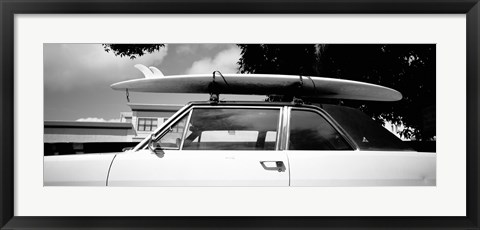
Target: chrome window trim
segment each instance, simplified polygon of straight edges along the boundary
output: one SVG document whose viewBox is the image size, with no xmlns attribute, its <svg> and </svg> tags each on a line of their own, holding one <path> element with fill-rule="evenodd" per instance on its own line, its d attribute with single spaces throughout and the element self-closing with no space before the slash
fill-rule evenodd
<svg viewBox="0 0 480 230">
<path fill-rule="evenodd" d="M 190 112 L 191 108 L 192 108 L 192 104 L 188 104 L 179 110 L 170 117 L 166 122 L 162 123 L 162 125 L 157 127 L 158 128 L 154 131 L 150 133 L 154 135 L 155 142 L 156 141 L 164 135 L 165 131 L 165 127 L 169 127 L 173 124 L 175 123 L 182 118 L 186 113 Z M 146 149 L 150 138 L 150 136 L 147 136 L 144 140 L 139 143 L 132 151 L 135 151 L 142 150 Z M 173 119 L 171 118 L 177 118 L 175 119 L 171 120 Z"/>
<path fill-rule="evenodd" d="M 284 108 L 282 107 L 280 107 L 279 115 L 278 119 L 277 132 L 275 148 L 274 152 L 275 151 L 279 151 L 280 149 L 282 137 L 281 135 L 282 133 L 283 115 Z"/>
<path fill-rule="evenodd" d="M 192 109 L 197 108 L 207 108 L 211 109 L 218 108 L 245 108 L 262 109 L 280 109 L 284 106 L 277 106 L 279 105 L 271 106 L 267 106 L 249 105 L 192 105 Z"/>
<path fill-rule="evenodd" d="M 238 105 L 231 105 L 233 106 L 225 105 L 194 105 L 187 111 L 190 112 L 189 116 L 187 120 L 187 126 L 190 122 L 190 120 L 193 113 L 193 110 L 197 108 L 210 109 L 226 108 L 235 109 L 241 108 L 256 109 L 263 109 L 278 110 L 278 118 L 277 131 L 275 149 L 272 151 L 278 151 L 280 147 L 281 132 L 283 112 L 283 107 L 281 106 L 260 106 Z M 182 151 L 186 133 L 186 128 L 183 135 L 181 145 L 179 150 Z M 161 138 L 160 135 L 159 136 L 154 139 L 156 140 L 159 138 Z M 269 150 L 259 150 L 262 151 L 271 151 Z M 180 117 L 184 116 L 183 113 Z"/>
<path fill-rule="evenodd" d="M 182 136 L 181 143 L 179 147 L 179 150 L 182 151 L 183 149 L 184 142 L 186 137 L 187 129 L 189 125 L 191 117 L 193 112 L 193 108 L 188 111 L 189 112 L 188 117 L 186 121 L 184 130 Z"/>
<path fill-rule="evenodd" d="M 277 137 L 275 151 L 288 150 L 288 142 L 290 135 L 289 129 L 290 127 L 291 113 L 292 109 L 307 110 L 317 113 L 325 119 L 346 141 L 353 151 L 359 151 L 359 147 L 335 120 L 326 112 L 318 106 L 308 105 L 308 107 L 298 107 L 286 105 L 275 105 L 271 106 L 253 105 L 198 105 L 188 104 L 173 115 L 153 132 L 156 141 L 164 135 L 167 131 L 166 127 L 169 127 L 189 113 L 188 116 L 186 125 L 189 124 L 194 108 L 206 108 L 210 109 L 219 108 L 238 108 L 261 109 L 279 109 L 279 119 L 277 127 Z M 149 138 L 147 137 L 134 148 L 133 151 L 137 151 L 141 149 L 145 149 L 147 146 Z M 178 150 L 182 151 L 184 143 L 187 128 L 186 126 L 182 136 L 181 146 Z M 177 119 L 172 120 L 173 116 Z"/>
<path fill-rule="evenodd" d="M 332 124 L 334 128 L 336 128 L 339 132 L 345 139 L 350 144 L 354 151 L 360 151 L 360 147 L 358 145 L 348 133 L 342 128 L 338 122 L 336 122 L 334 118 L 327 113 L 329 112 L 327 112 L 321 108 L 318 108 L 318 109 L 324 116 L 330 124 Z"/>
<path fill-rule="evenodd" d="M 183 116 L 187 116 L 187 113 L 191 113 L 192 109 L 190 107 L 190 109 L 186 111 L 179 116 L 174 120 L 167 125 L 166 126 L 162 126 L 163 130 L 159 130 L 159 132 L 154 134 L 155 135 L 154 140 L 157 141 L 162 138 L 162 137 L 168 133 L 168 128 L 170 128 L 179 121 L 185 117 Z M 176 149 L 174 150 L 180 150 L 178 149 L 174 148 Z M 172 117 L 174 116 L 173 114 Z M 157 134 L 159 135 L 156 135 Z"/>
<path fill-rule="evenodd" d="M 351 151 L 359 151 L 359 147 L 358 146 L 344 130 L 339 126 L 337 122 L 322 109 L 317 107 L 313 108 L 305 107 L 290 107 L 289 110 L 289 118 L 287 130 L 286 150 L 289 150 L 288 139 L 289 141 L 290 133 L 289 131 L 290 129 L 291 111 L 295 109 L 296 110 L 303 110 L 310 111 L 314 112 L 318 114 L 326 120 L 344 139 L 347 143 L 352 149 Z M 313 150 L 316 151 L 328 151 L 326 150 Z"/>
<path fill-rule="evenodd" d="M 287 149 L 289 134 L 288 130 L 290 121 L 290 106 L 284 106 L 283 119 L 282 133 L 282 137 L 281 150 L 287 150 Z"/>
</svg>

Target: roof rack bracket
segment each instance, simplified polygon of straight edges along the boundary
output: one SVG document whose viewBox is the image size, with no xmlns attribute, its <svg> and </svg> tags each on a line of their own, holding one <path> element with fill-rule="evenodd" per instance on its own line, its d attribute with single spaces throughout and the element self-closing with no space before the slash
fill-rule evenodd
<svg viewBox="0 0 480 230">
<path fill-rule="evenodd" d="M 292 104 L 297 105 L 303 105 L 304 103 L 303 99 L 299 98 L 293 97 L 292 102 Z"/>
<path fill-rule="evenodd" d="M 219 102 L 219 94 L 211 93 L 210 96 L 209 100 L 210 104 L 218 104 Z"/>
</svg>

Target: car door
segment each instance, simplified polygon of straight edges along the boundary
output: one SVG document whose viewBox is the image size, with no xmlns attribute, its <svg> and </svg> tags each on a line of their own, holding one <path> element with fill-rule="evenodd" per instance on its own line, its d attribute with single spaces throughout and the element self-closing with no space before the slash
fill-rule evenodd
<svg viewBox="0 0 480 230">
<path fill-rule="evenodd" d="M 435 185 L 435 154 L 429 153 L 420 153 L 412 151 L 390 151 L 378 149 L 374 151 L 367 151 L 354 148 L 352 144 L 340 129 L 336 129 L 329 117 L 318 110 L 311 109 L 291 108 L 289 115 L 287 150 L 290 163 L 291 186 L 410 186 Z M 378 142 L 380 138 L 362 136 L 358 139 L 365 145 Z M 358 116 L 351 115 L 347 119 L 361 121 Z M 388 147 L 381 143 L 383 148 Z"/>
<path fill-rule="evenodd" d="M 160 131 L 157 143 L 160 147 L 153 151 L 146 148 L 139 151 L 126 153 L 117 155 L 112 164 L 108 180 L 108 186 L 289 186 L 288 163 L 286 153 L 282 151 L 276 151 L 279 146 L 279 130 L 281 123 L 282 107 L 222 106 L 194 106 L 191 110 L 181 116 L 169 126 Z"/>
</svg>

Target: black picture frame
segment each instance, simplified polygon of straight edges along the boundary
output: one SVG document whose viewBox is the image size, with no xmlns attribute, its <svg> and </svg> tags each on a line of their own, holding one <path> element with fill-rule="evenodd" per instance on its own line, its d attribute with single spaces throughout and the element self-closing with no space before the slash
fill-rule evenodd
<svg viewBox="0 0 480 230">
<path fill-rule="evenodd" d="M 413 228 L 432 229 L 479 229 L 479 156 L 479 79 L 480 7 L 479 0 L 336 0 L 234 0 L 226 2 L 217 0 L 145 0 L 140 2 L 132 0 L 104 0 L 92 1 L 70 0 L 0 0 L 1 22 L 0 58 L 1 114 L 0 159 L 1 163 L 0 192 L 0 226 L 4 229 L 19 229 L 30 228 L 34 229 L 99 228 L 117 228 L 130 229 L 153 228 L 204 228 L 208 229 L 241 228 L 264 229 L 268 228 L 296 229 L 307 228 L 334 229 L 355 228 L 361 229 L 386 228 L 409 229 Z M 223 13 L 233 14 L 240 13 L 256 14 L 261 13 L 299 14 L 332 13 L 359 14 L 363 13 L 384 14 L 400 13 L 413 14 L 466 14 L 467 22 L 467 137 L 466 141 L 467 145 L 467 204 L 466 217 L 26 217 L 14 216 L 14 59 L 14 14 L 95 14 L 97 13 L 108 14 L 154 14 L 192 13 L 197 14 L 210 13 L 214 14 Z"/>
</svg>

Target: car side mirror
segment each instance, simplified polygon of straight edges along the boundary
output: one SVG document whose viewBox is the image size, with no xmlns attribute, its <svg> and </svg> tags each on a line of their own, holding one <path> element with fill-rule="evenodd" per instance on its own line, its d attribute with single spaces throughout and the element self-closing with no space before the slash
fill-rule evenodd
<svg viewBox="0 0 480 230">
<path fill-rule="evenodd" d="M 190 131 L 193 133 L 197 133 L 201 130 L 199 128 L 191 124 L 190 123 L 189 130 Z"/>
<path fill-rule="evenodd" d="M 164 156 L 164 152 L 158 144 L 155 139 L 155 138 L 154 134 L 151 134 L 149 140 L 148 145 L 148 149 L 154 154 L 161 158 Z"/>
<path fill-rule="evenodd" d="M 122 147 L 122 152 L 132 151 L 131 150 L 135 147 L 124 147 L 123 149 Z"/>
</svg>

